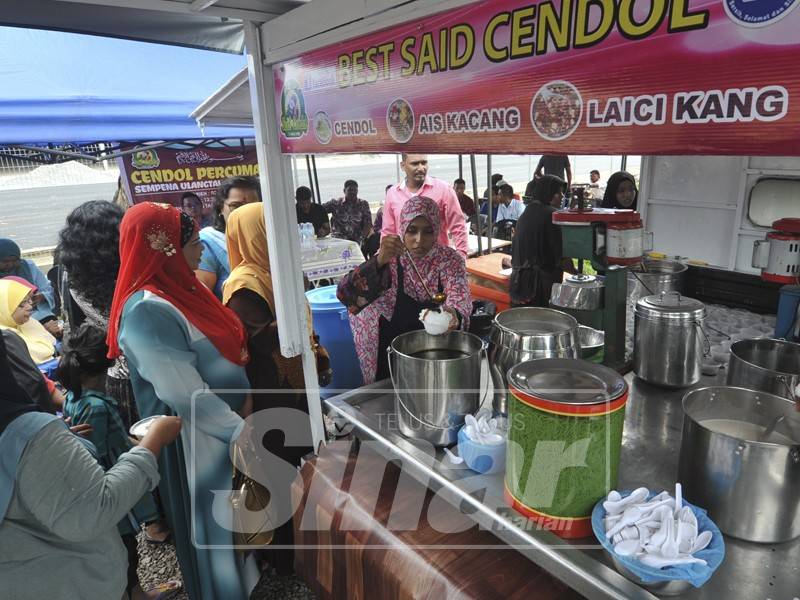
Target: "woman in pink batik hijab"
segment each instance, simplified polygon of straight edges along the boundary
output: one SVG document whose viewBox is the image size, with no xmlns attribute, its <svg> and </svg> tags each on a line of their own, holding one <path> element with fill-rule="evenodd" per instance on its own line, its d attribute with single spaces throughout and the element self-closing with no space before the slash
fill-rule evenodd
<svg viewBox="0 0 800 600">
<path fill-rule="evenodd" d="M 440 225 L 439 206 L 431 198 L 414 196 L 405 203 L 401 212 L 400 226 L 403 236 L 389 235 L 381 239 L 379 251 L 375 256 L 352 271 L 339 284 L 337 297 L 348 308 L 356 348 L 365 384 L 388 377 L 387 347 L 397 335 L 424 327 L 418 318 L 422 309 L 436 307 L 418 277 L 404 248 L 407 248 L 431 293 L 444 292 L 447 298 L 442 307 L 451 316 L 450 329 L 467 329 L 472 307 L 464 258 L 454 249 L 440 245 L 437 241 Z"/>
</svg>

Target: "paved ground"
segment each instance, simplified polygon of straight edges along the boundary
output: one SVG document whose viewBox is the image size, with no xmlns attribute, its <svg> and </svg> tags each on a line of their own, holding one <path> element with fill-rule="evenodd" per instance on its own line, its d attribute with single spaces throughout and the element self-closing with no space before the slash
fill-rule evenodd
<svg viewBox="0 0 800 600">
<path fill-rule="evenodd" d="M 139 541 L 139 552 L 140 558 L 139 573 L 140 581 L 145 585 L 181 578 L 174 547 L 171 543 L 159 544 L 148 544 L 141 535 Z M 250 600 L 315 600 L 315 596 L 298 576 L 279 576 L 273 571 L 266 571 L 251 595 Z M 188 600 L 188 596 L 184 593 L 178 595 L 177 600 Z"/>
<path fill-rule="evenodd" d="M 34 247 L 53 246 L 57 243 L 58 232 L 64 225 L 67 216 L 75 207 L 89 200 L 112 200 L 116 187 L 116 183 L 96 183 L 90 184 L 32 188 L 25 190 L 0 190 L 0 237 L 12 237 L 24 251 Z"/>
</svg>

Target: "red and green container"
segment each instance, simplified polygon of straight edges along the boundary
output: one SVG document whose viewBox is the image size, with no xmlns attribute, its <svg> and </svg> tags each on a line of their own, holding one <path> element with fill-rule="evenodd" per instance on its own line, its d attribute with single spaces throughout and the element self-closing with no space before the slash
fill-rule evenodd
<svg viewBox="0 0 800 600">
<path fill-rule="evenodd" d="M 505 484 L 505 499 L 515 510 L 565 539 L 592 536 L 591 513 L 596 502 L 616 486 L 625 410 L 628 393 L 627 384 L 619 374 L 608 367 L 577 359 L 541 359 L 523 362 L 511 368 L 508 373 L 509 390 L 508 401 L 509 430 Z"/>
</svg>

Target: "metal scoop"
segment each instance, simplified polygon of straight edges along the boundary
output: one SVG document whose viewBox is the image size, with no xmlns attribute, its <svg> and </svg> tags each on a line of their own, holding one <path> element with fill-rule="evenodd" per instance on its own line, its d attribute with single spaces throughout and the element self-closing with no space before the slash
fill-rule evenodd
<svg viewBox="0 0 800 600">
<path fill-rule="evenodd" d="M 432 293 L 428 287 L 424 279 L 418 269 L 408 248 L 404 246 L 406 254 L 418 279 L 433 302 L 440 305 L 444 303 L 447 297 L 445 293 L 442 292 Z"/>
</svg>

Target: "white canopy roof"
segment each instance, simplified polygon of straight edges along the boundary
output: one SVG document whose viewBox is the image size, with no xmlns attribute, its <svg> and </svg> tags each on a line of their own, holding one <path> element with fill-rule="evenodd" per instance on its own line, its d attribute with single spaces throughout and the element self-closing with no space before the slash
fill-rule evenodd
<svg viewBox="0 0 800 600">
<path fill-rule="evenodd" d="M 247 127 L 253 125 L 253 116 L 247 68 L 245 68 L 235 75 L 194 110 L 191 114 L 201 128 L 212 127 Z"/>
</svg>

